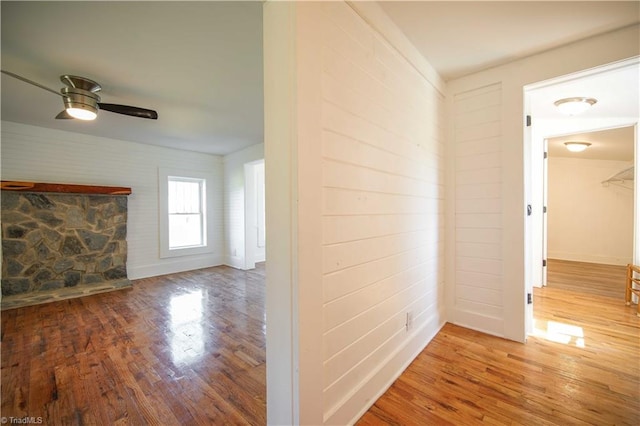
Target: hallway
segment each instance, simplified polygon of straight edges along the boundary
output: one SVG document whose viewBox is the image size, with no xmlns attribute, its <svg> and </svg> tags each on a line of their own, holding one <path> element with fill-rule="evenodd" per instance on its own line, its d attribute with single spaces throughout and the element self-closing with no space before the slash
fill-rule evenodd
<svg viewBox="0 0 640 426">
<path fill-rule="evenodd" d="M 622 297 L 616 299 L 547 287 L 534 290 L 535 334 L 522 344 L 447 324 L 392 386 L 359 421 L 358 425 L 496 424 L 553 425 L 562 424 L 595 424 L 635 425 L 640 423 L 640 319 L 635 314 L 635 306 L 627 307 Z"/>
</svg>

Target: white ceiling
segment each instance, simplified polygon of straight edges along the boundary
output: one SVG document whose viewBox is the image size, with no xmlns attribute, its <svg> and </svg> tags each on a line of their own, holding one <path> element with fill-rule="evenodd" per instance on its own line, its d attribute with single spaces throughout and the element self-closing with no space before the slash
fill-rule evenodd
<svg viewBox="0 0 640 426">
<path fill-rule="evenodd" d="M 381 1 L 383 9 L 445 80 L 449 80 L 484 69 L 502 64 L 585 38 L 628 26 L 640 21 L 640 2 L 636 1 Z"/>
<path fill-rule="evenodd" d="M 634 159 L 634 127 L 626 126 L 628 127 L 617 128 L 585 133 L 580 133 L 548 139 L 548 150 L 550 158 L 557 157 L 565 157 L 572 158 L 623 161 L 632 163 Z M 584 151 L 579 153 L 569 152 L 563 143 L 572 141 L 587 142 L 592 144 Z"/>
<path fill-rule="evenodd" d="M 540 83 L 541 87 L 528 91 L 529 95 L 534 126 L 539 123 L 546 132 L 543 136 L 548 138 L 549 156 L 556 156 L 589 159 L 627 161 L 632 162 L 634 158 L 634 130 L 627 125 L 640 121 L 640 61 L 627 61 L 630 63 L 621 63 L 601 72 L 590 72 L 586 75 L 565 76 L 566 81 Z M 598 102 L 582 114 L 572 117 L 565 116 L 558 111 L 554 104 L 557 100 L 572 97 L 594 97 Z M 587 150 L 579 153 L 569 152 L 563 143 L 572 140 L 583 141 L 593 143 Z"/>
<path fill-rule="evenodd" d="M 130 117 L 102 111 L 96 121 L 54 120 L 55 115 L 62 110 L 61 98 L 2 74 L 2 119 L 75 132 L 217 154 L 225 154 L 263 141 L 262 46 L 262 2 L 13 2 L 1 1 L 2 69 L 9 70 L 57 90 L 64 86 L 59 80 L 61 74 L 80 75 L 102 84 L 101 102 L 131 105 L 158 110 L 158 121 Z"/>
<path fill-rule="evenodd" d="M 594 97 L 597 101 L 590 109 L 576 117 L 593 120 L 597 119 L 621 117 L 637 118 L 640 113 L 639 97 L 640 89 L 640 68 L 637 63 L 621 64 L 603 72 L 596 72 L 586 75 L 566 76 L 566 81 L 561 81 L 557 83 L 549 82 L 540 82 L 542 87 L 533 91 L 532 102 L 532 111 L 537 119 L 556 119 L 564 117 L 555 107 L 554 102 L 563 98 L 580 97 Z"/>
<path fill-rule="evenodd" d="M 102 101 L 156 109 L 160 115 L 157 121 L 129 117 L 102 111 L 95 122 L 53 119 L 63 106 L 59 97 L 2 74 L 2 119 L 22 123 L 106 137 L 223 155 L 263 141 L 262 46 L 262 2 L 15 2 L 1 1 L 2 67 L 57 90 L 62 87 L 58 77 L 65 73 L 91 78 L 103 86 Z M 640 21 L 639 2 L 378 2 L 442 76 L 449 79 Z"/>
</svg>

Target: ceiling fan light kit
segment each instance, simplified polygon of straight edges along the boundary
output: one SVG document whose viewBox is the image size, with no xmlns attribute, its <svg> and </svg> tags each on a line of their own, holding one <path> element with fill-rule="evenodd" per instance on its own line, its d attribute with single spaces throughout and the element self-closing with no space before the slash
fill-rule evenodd
<svg viewBox="0 0 640 426">
<path fill-rule="evenodd" d="M 158 114 L 154 110 L 125 105 L 102 103 L 100 97 L 97 93 L 101 90 L 101 86 L 94 81 L 83 77 L 68 75 L 61 76 L 60 79 L 66 86 L 58 92 L 54 90 L 9 71 L 1 70 L 1 72 L 12 77 L 58 95 L 62 97 L 65 109 L 54 118 L 59 119 L 67 119 L 94 120 L 97 116 L 99 110 L 103 110 L 130 116 L 149 119 L 158 119 Z"/>
<path fill-rule="evenodd" d="M 573 97 L 569 98 L 566 98 L 555 101 L 554 104 L 558 109 L 563 114 L 571 116 L 581 114 L 587 110 L 596 103 L 597 103 L 597 99 L 593 98 L 583 97 Z"/>
<path fill-rule="evenodd" d="M 82 120 L 93 120 L 97 117 L 98 105 L 100 98 L 96 93 L 101 89 L 100 85 L 88 79 L 80 77 L 67 75 L 63 75 L 59 79 L 68 86 L 61 89 L 66 112 L 71 118 L 76 118 Z"/>
</svg>

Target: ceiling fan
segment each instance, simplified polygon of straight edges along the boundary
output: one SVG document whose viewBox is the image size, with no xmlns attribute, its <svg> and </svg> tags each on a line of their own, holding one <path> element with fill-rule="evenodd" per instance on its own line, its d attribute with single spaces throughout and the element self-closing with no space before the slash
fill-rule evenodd
<svg viewBox="0 0 640 426">
<path fill-rule="evenodd" d="M 76 118 L 82 120 L 94 120 L 97 116 L 98 110 L 103 110 L 130 116 L 149 119 L 157 119 L 158 115 L 156 111 L 138 107 L 100 102 L 100 98 L 97 93 L 101 90 L 101 86 L 96 82 L 86 78 L 72 75 L 61 75 L 60 80 L 66 85 L 59 92 L 16 74 L 5 70 L 0 70 L 0 72 L 35 86 L 53 93 L 62 97 L 65 109 L 54 118 L 59 119 L 71 119 Z"/>
</svg>

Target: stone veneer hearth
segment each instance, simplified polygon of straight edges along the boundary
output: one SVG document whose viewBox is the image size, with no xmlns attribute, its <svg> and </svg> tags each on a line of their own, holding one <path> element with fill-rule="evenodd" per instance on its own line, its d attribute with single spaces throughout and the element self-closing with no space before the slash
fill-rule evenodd
<svg viewBox="0 0 640 426">
<path fill-rule="evenodd" d="M 102 195 L 67 193 L 46 193 L 3 190 L 1 195 L 2 251 L 2 309 L 41 303 L 132 286 L 126 271 L 127 249 L 127 195 Z"/>
</svg>

